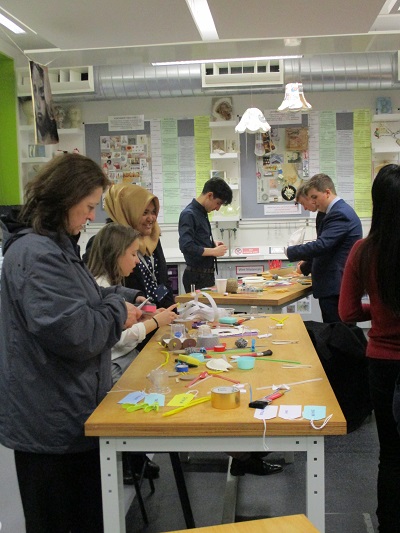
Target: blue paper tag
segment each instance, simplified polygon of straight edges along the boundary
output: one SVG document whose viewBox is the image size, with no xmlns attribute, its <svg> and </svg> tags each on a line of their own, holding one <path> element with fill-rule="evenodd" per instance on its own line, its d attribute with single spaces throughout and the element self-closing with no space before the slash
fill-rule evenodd
<svg viewBox="0 0 400 533">
<path fill-rule="evenodd" d="M 142 391 L 135 391 L 130 393 L 118 402 L 119 404 L 123 404 L 127 403 L 132 404 L 136 404 L 142 400 L 147 395 Z"/>
<path fill-rule="evenodd" d="M 310 405 L 308 406 L 304 406 L 304 409 L 302 415 L 304 419 L 311 420 L 318 420 L 325 419 L 326 417 L 326 406 L 314 406 Z"/>
<path fill-rule="evenodd" d="M 165 395 L 161 394 L 154 393 L 150 393 L 145 396 L 145 402 L 149 405 L 153 405 L 157 403 L 161 407 L 163 407 L 165 403 Z"/>
</svg>

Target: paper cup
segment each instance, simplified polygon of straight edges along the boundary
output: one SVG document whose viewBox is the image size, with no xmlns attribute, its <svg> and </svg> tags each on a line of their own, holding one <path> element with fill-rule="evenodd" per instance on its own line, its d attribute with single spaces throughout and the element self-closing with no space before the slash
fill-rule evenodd
<svg viewBox="0 0 400 533">
<path fill-rule="evenodd" d="M 215 281 L 217 292 L 222 294 L 226 292 L 227 280 L 228 279 L 216 279 Z"/>
</svg>

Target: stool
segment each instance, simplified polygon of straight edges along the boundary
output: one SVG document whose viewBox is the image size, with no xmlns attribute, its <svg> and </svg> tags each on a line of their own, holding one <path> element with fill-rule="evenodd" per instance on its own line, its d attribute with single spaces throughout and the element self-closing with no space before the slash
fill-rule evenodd
<svg viewBox="0 0 400 533">
<path fill-rule="evenodd" d="M 170 452 L 169 454 L 174 474 L 175 480 L 179 495 L 181 505 L 185 521 L 187 528 L 195 528 L 195 524 L 186 485 L 180 458 L 179 452 Z"/>
<path fill-rule="evenodd" d="M 144 522 L 148 526 L 148 518 L 143 499 L 141 491 L 141 486 L 144 478 L 144 474 L 149 460 L 146 455 L 146 460 L 144 461 L 138 480 L 134 474 L 134 478 L 133 476 L 134 481 L 133 483 L 138 501 L 142 516 Z M 152 478 L 149 478 L 149 483 L 152 495 L 155 491 L 154 483 Z"/>
</svg>

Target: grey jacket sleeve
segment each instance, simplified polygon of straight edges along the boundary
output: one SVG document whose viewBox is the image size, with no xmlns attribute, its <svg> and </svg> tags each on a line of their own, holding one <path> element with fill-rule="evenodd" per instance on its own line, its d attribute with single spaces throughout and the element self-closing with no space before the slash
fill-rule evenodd
<svg viewBox="0 0 400 533">
<path fill-rule="evenodd" d="M 70 263 L 63 264 L 58 253 L 48 253 L 29 265 L 29 271 L 26 276 L 19 296 L 28 331 L 38 338 L 41 345 L 59 357 L 80 360 L 97 356 L 106 348 L 111 348 L 120 338 L 127 315 L 125 303 L 123 297 L 112 291 L 104 297 L 90 275 L 82 267 L 72 268 Z"/>
<path fill-rule="evenodd" d="M 128 288 L 119 285 L 117 286 L 112 286 L 104 288 L 105 287 L 101 287 L 101 292 L 103 296 L 107 296 L 109 294 L 116 294 L 121 296 L 127 301 L 133 304 L 138 296 L 146 296 L 142 291 Z"/>
</svg>

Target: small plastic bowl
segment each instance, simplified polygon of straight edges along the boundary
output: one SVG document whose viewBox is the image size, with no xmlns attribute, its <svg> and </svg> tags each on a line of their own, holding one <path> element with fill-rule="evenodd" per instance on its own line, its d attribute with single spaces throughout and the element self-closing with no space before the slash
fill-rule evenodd
<svg viewBox="0 0 400 533">
<path fill-rule="evenodd" d="M 237 360 L 237 367 L 240 369 L 245 370 L 249 370 L 254 368 L 255 364 L 255 358 L 250 356 L 245 356 L 243 357 L 239 357 Z"/>
</svg>

